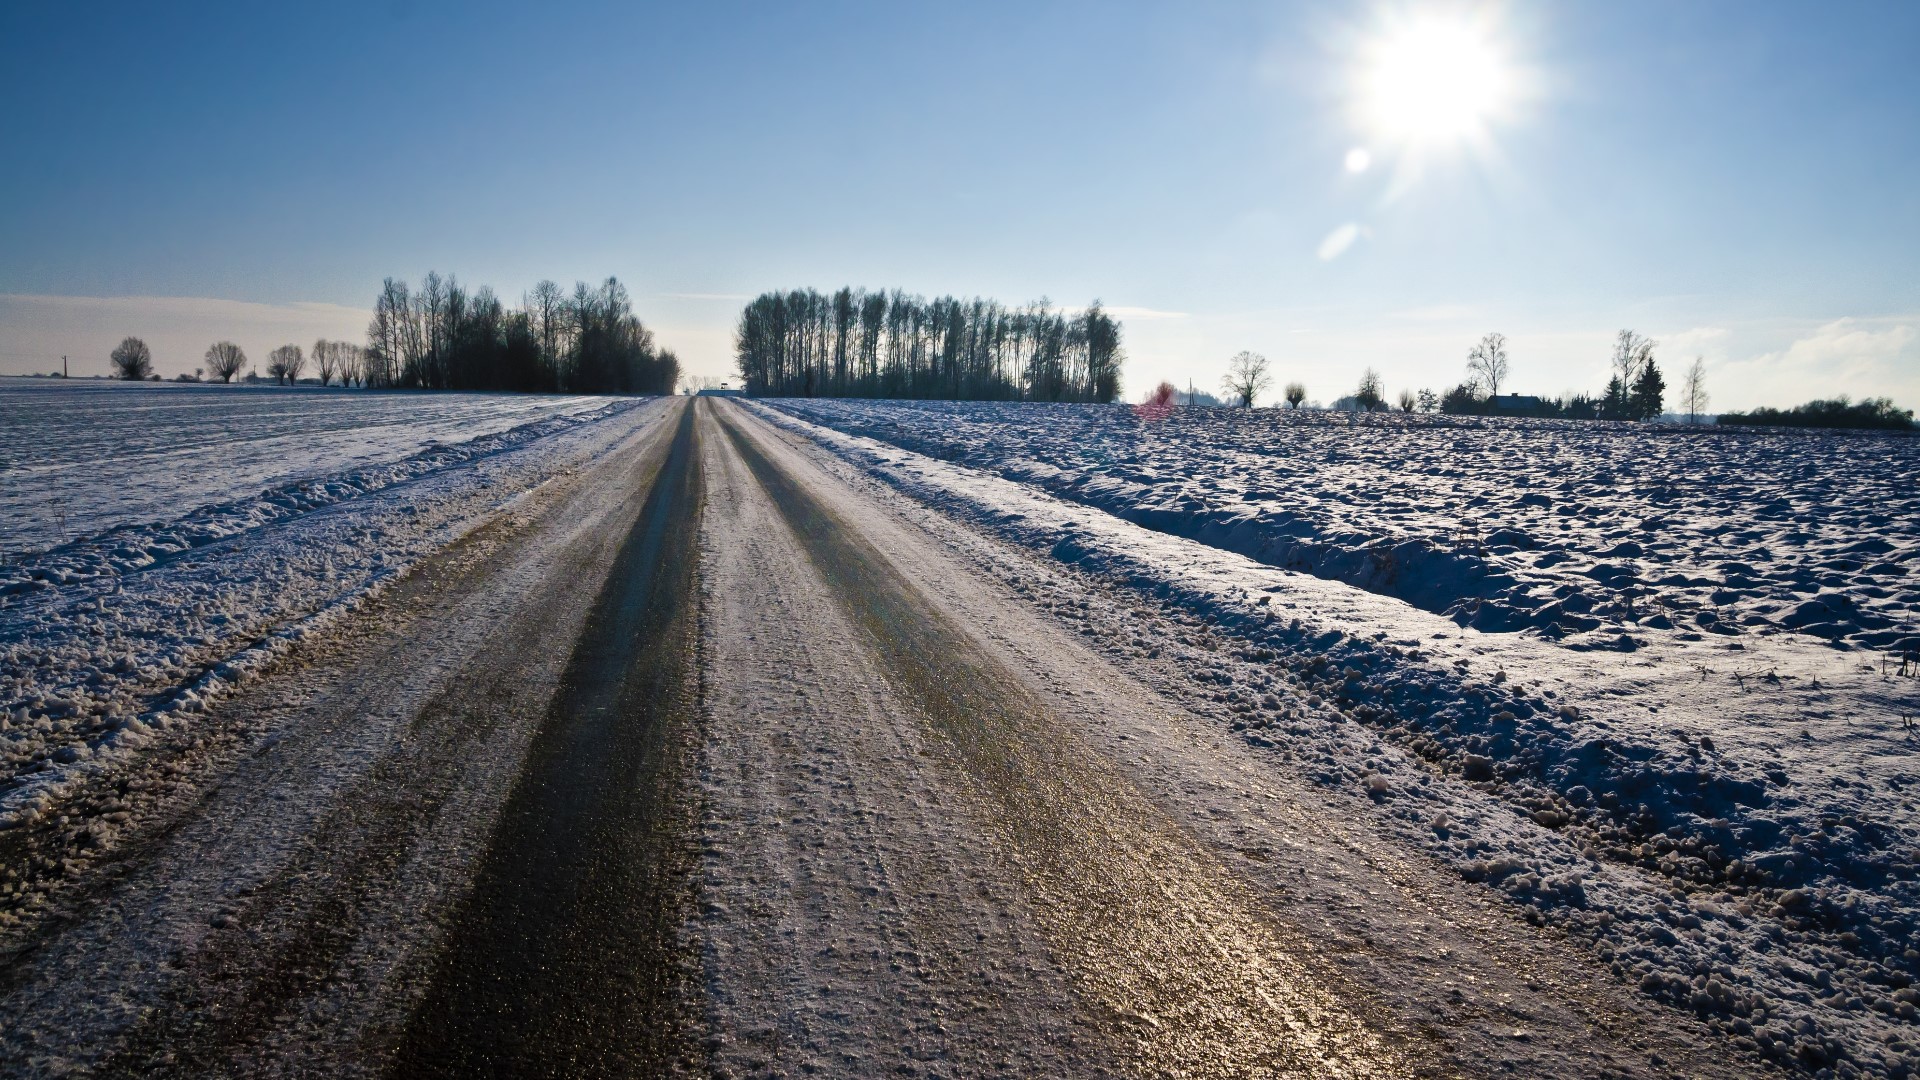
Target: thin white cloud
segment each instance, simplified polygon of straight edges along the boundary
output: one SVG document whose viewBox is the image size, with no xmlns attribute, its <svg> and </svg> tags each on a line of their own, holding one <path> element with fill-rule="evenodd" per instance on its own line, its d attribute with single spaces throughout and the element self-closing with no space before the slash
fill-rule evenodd
<svg viewBox="0 0 1920 1080">
<path fill-rule="evenodd" d="M 1401 310 L 1391 313 L 1388 317 L 1395 320 L 1413 322 L 1453 322 L 1462 321 L 1474 317 L 1477 309 L 1466 305 L 1454 304 L 1439 304 Z"/>
<path fill-rule="evenodd" d="M 1811 335 L 1796 340 L 1783 352 L 1765 354 L 1755 359 L 1755 364 L 1776 364 L 1784 368 L 1842 375 L 1863 375 L 1887 370 L 1906 356 L 1917 338 L 1914 328 L 1907 325 L 1895 325 L 1883 330 L 1868 329 L 1854 319 L 1843 318 L 1822 326 Z"/>
<path fill-rule="evenodd" d="M 197 318 L 216 318 L 244 322 L 279 322 L 291 318 L 370 318 L 371 312 L 366 309 L 320 302 L 300 301 L 281 304 L 272 304 L 204 297 L 139 296 L 103 297 L 36 294 L 0 294 L 0 305 L 5 305 L 10 313 L 20 311 L 67 317 L 142 317 L 164 319 Z"/>
<path fill-rule="evenodd" d="M 258 363 L 274 346 L 291 343 L 307 346 L 317 338 L 361 340 L 372 313 L 365 309 L 320 302 L 260 303 L 203 297 L 106 297 L 0 294 L 0 373 L 17 374 L 58 370 L 65 355 L 73 375 L 106 374 L 108 353 L 124 336 L 140 336 L 154 351 L 156 371 L 166 377 L 201 367 L 206 348 L 215 341 L 234 340 Z"/>
<path fill-rule="evenodd" d="M 1732 334 L 1730 328 L 1708 326 L 1691 328 L 1667 336 L 1659 341 L 1659 352 L 1673 359 L 1668 366 L 1682 362 L 1690 362 L 1690 358 L 1696 356 L 1712 356 L 1716 359 L 1724 355 Z"/>
<path fill-rule="evenodd" d="M 1127 320 L 1147 321 L 1185 319 L 1189 317 L 1188 313 L 1183 312 L 1159 310 L 1145 307 L 1115 305 L 1102 308 L 1106 313 L 1116 318 Z"/>
<path fill-rule="evenodd" d="M 1801 330 L 1783 345 L 1741 357 L 1735 347 L 1741 336 L 1720 328 L 1704 328 L 1670 336 L 1661 351 L 1671 359 L 1664 365 L 1678 370 L 1696 354 L 1708 358 L 1710 381 L 1718 402 L 1729 408 L 1748 408 L 1758 404 L 1792 405 L 1814 398 L 1888 396 L 1908 405 L 1920 399 L 1920 336 L 1912 320 L 1842 318 Z"/>
</svg>

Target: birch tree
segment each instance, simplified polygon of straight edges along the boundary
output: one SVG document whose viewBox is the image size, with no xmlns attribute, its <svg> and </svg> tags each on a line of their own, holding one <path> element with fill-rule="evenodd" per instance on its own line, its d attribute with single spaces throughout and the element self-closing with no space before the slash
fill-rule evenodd
<svg viewBox="0 0 1920 1080">
<path fill-rule="evenodd" d="M 1697 423 L 1699 418 L 1709 403 L 1710 399 L 1705 383 L 1705 366 L 1703 357 L 1697 356 L 1684 375 L 1682 387 L 1682 400 L 1687 412 L 1689 423 Z"/>
<path fill-rule="evenodd" d="M 1486 388 L 1490 397 L 1497 397 L 1501 385 L 1506 382 L 1509 370 L 1505 335 L 1496 332 L 1487 334 L 1469 351 L 1467 367 L 1470 375 Z"/>
</svg>

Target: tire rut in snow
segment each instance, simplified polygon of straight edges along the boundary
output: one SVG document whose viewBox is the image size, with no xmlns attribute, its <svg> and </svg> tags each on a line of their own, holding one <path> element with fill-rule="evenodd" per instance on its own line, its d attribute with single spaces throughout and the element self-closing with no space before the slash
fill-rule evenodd
<svg viewBox="0 0 1920 1080">
<path fill-rule="evenodd" d="M 317 1075 L 358 1075 L 388 1052 L 411 989 L 422 985 L 414 947 L 440 919 L 442 887 L 472 876 L 468 856 L 433 850 L 464 830 L 457 820 L 473 813 L 490 822 L 522 753 L 507 746 L 544 714 L 574 635 L 555 640 L 554 626 L 577 627 L 662 467 L 671 439 L 650 423 L 617 475 L 595 483 L 606 508 L 580 513 L 577 531 L 534 576 L 573 574 L 587 579 L 530 590 L 527 546 L 488 525 L 418 568 L 365 613 L 298 661 L 329 672 L 316 685 L 285 669 L 211 726 L 205 740 L 144 765 L 180 790 L 164 797 L 193 803 L 153 813 L 138 839 L 118 847 L 34 938 L 32 954 L 0 969 L 9 996 L 43 992 L 1 1026 L 0 1074 L 80 1071 L 99 1076 Z M 370 752 L 372 765 L 337 790 L 323 777 Z M 238 768 L 227 750 L 270 730 Z M 505 769 L 494 796 L 467 787 Z M 33 1057 L 51 1034 L 64 1060 Z M 401 728 L 367 738 L 397 712 Z M 297 700 L 317 692 L 311 711 Z M 283 862 L 281 845 L 298 839 Z"/>
<path fill-rule="evenodd" d="M 685 405 L 667 460 L 592 612 L 483 861 L 473 895 L 448 939 L 433 985 L 409 1024 L 390 1073 L 395 1076 L 475 1075 L 556 1076 L 654 1075 L 699 1069 L 693 957 L 679 936 L 691 902 L 695 808 L 688 786 L 697 704 L 697 529 L 703 495 L 692 403 Z"/>
<path fill-rule="evenodd" d="M 904 698 L 919 708 L 953 756 L 952 763 L 980 793 L 998 838 L 1016 862 L 1054 949 L 1121 1048 L 1146 1072 L 1169 1075 L 1390 1076 L 1408 1071 L 1397 1055 L 1285 950 L 1244 889 L 1147 801 L 1071 737 L 1040 699 L 930 604 L 858 531 L 762 454 L 724 409 L 725 433 L 864 634 Z"/>
</svg>

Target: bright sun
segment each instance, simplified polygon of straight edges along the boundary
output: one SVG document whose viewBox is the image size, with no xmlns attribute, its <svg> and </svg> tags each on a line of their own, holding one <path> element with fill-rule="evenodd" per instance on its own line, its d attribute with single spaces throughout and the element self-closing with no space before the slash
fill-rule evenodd
<svg viewBox="0 0 1920 1080">
<path fill-rule="evenodd" d="M 1505 57 L 1482 21 L 1464 17 L 1446 18 L 1431 16 L 1393 24 L 1365 51 L 1361 76 L 1361 100 L 1366 126 L 1384 140 L 1410 145 L 1455 143 L 1484 139 L 1489 124 L 1511 106 L 1515 81 Z"/>
</svg>

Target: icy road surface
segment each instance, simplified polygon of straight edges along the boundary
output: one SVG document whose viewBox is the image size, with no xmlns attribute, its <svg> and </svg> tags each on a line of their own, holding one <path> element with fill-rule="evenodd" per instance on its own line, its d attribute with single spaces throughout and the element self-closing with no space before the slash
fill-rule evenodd
<svg viewBox="0 0 1920 1080">
<path fill-rule="evenodd" d="M 1531 772 L 1559 746 L 1507 707 L 1545 694 L 1514 652 L 1498 678 L 1462 673 L 1451 640 L 1404 646 L 1366 632 L 1407 605 L 1164 535 L 1009 481 L 726 401 L 656 402 L 583 424 L 546 456 L 569 462 L 497 514 L 446 539 L 364 602 L 243 672 L 187 724 L 159 726 L 137 749 L 96 756 L 0 833 L 8 876 L 0 892 L 0 1071 L 9 1075 L 1428 1076 L 1750 1076 L 1793 1071 L 1905 1075 L 1912 1010 L 1846 951 L 1895 926 L 1857 914 L 1852 947 L 1801 917 L 1825 902 L 1724 875 L 1692 891 L 1666 870 L 1713 864 L 1662 821 L 1636 824 L 1648 866 L 1613 857 L 1599 820 Z M 1422 686 L 1419 700 L 1365 688 L 1387 682 Z"/>
</svg>

